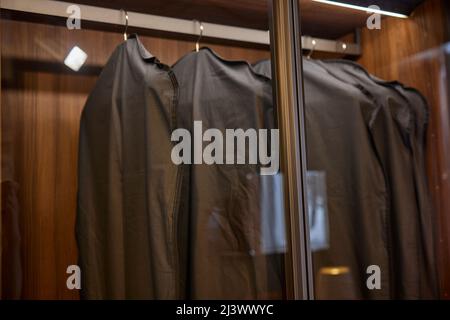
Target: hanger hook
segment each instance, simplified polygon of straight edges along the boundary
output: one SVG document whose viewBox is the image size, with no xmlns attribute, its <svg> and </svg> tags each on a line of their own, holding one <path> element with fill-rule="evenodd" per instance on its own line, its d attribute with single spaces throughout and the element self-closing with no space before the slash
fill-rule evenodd
<svg viewBox="0 0 450 320">
<path fill-rule="evenodd" d="M 199 29 L 200 30 L 198 39 L 197 39 L 195 47 L 196 48 L 196 52 L 200 51 L 199 50 L 200 45 L 200 41 L 203 35 L 203 33 L 204 27 L 202 22 L 200 21 L 194 20 L 194 22 L 198 22 L 200 24 Z"/>
<path fill-rule="evenodd" d="M 311 44 L 312 42 L 312 47 L 310 51 L 307 56 L 307 59 L 311 59 L 312 55 L 314 52 L 317 42 L 315 39 L 312 39 Z"/>
<path fill-rule="evenodd" d="M 124 9 L 119 10 L 122 12 L 123 11 L 125 15 L 125 29 L 123 34 L 124 40 L 125 42 L 128 38 L 127 32 L 129 19 L 128 12 Z"/>
</svg>

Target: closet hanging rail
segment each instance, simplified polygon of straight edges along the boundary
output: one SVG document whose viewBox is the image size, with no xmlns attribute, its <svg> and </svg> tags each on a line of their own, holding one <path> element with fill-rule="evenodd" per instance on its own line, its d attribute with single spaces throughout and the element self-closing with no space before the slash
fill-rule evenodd
<svg viewBox="0 0 450 320">
<path fill-rule="evenodd" d="M 71 5 L 76 5 L 80 8 L 81 20 L 119 25 L 123 25 L 123 12 L 119 10 L 79 4 L 59 1 L 45 0 L 0 0 L 0 7 L 4 9 L 23 12 L 46 15 L 68 18 L 71 13 L 68 9 Z M 198 36 L 198 25 L 190 20 L 159 16 L 134 12 L 128 12 L 129 22 L 129 27 L 134 27 L 154 30 Z M 202 36 L 205 37 L 236 41 L 269 45 L 270 43 L 268 31 L 209 23 L 203 22 L 204 30 Z M 337 53 L 343 53 L 349 55 L 359 55 L 361 51 L 359 43 L 346 43 L 338 41 L 302 36 L 302 49 L 309 50 Z"/>
<path fill-rule="evenodd" d="M 62 17 L 67 18 L 71 14 L 67 12 L 69 5 L 77 5 L 80 9 L 81 17 L 81 21 L 92 21 L 110 24 L 123 25 L 123 13 L 119 10 L 98 7 L 67 2 L 46 0 L 1 0 L 1 8 L 6 9 L 24 12 Z M 129 27 L 135 27 L 198 36 L 198 25 L 190 20 L 173 18 L 128 11 L 129 23 Z M 203 36 L 207 37 L 239 41 L 244 42 L 264 44 L 269 44 L 269 32 L 262 30 L 258 30 L 215 24 L 203 22 L 204 30 Z"/>
</svg>

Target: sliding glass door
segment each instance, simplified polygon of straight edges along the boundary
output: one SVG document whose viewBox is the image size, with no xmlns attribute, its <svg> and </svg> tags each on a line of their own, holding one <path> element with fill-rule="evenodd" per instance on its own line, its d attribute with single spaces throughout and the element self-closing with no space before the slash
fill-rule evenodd
<svg viewBox="0 0 450 320">
<path fill-rule="evenodd" d="M 414 1 L 373 1 L 373 6 L 368 7 L 367 1 L 300 1 L 300 14 L 303 40 L 304 138 L 306 142 L 306 174 L 304 194 L 308 203 L 309 247 L 312 257 L 312 274 L 315 299 L 428 299 L 448 297 L 449 291 L 449 219 L 448 192 L 449 146 L 448 60 L 449 20 L 445 13 L 447 2 L 436 0 Z"/>
</svg>

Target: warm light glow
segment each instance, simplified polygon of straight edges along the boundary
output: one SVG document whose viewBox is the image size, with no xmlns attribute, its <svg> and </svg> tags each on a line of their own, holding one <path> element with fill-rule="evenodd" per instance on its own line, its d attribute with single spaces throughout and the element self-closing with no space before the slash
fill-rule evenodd
<svg viewBox="0 0 450 320">
<path fill-rule="evenodd" d="M 313 0 L 313 1 L 321 3 L 333 5 L 347 8 L 357 10 L 364 11 L 370 13 L 375 13 L 383 15 L 395 17 L 400 18 L 408 18 L 408 16 L 406 15 L 392 12 L 365 7 L 349 4 L 338 2 L 326 0 Z"/>
<path fill-rule="evenodd" d="M 77 46 L 74 46 L 71 50 L 67 56 L 64 61 L 64 64 L 74 71 L 78 71 L 85 62 L 87 58 L 87 54 Z"/>
<path fill-rule="evenodd" d="M 340 267 L 324 267 L 320 269 L 320 273 L 324 275 L 331 275 L 335 276 L 349 273 L 350 269 L 348 267 L 342 266 L 338 266 Z"/>
</svg>

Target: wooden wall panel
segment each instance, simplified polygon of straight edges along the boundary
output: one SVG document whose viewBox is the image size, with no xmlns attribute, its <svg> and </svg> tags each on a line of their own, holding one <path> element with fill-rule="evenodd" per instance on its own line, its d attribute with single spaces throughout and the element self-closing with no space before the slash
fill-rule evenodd
<svg viewBox="0 0 450 320">
<path fill-rule="evenodd" d="M 78 299 L 78 293 L 65 288 L 67 265 L 76 264 L 77 256 L 74 229 L 76 198 L 76 173 L 79 117 L 87 97 L 95 83 L 99 71 L 115 48 L 122 40 L 122 34 L 85 29 L 69 31 L 63 26 L 2 19 L 0 23 L 2 80 L 1 110 L 2 132 L 2 157 L 10 158 L 15 166 L 2 173 L 2 179 L 13 179 L 19 183 L 20 223 L 22 239 L 23 281 L 22 298 L 33 299 L 53 298 L 64 299 Z M 450 250 L 449 241 L 450 229 L 449 196 L 449 145 L 443 134 L 448 123 L 448 108 L 440 102 L 442 89 L 438 76 L 443 64 L 438 59 L 440 47 L 447 37 L 443 30 L 442 7 L 443 0 L 428 0 L 407 20 L 388 18 L 382 20 L 382 30 L 362 31 L 363 55 L 359 61 L 372 73 L 384 79 L 398 80 L 423 92 L 433 109 L 428 141 L 429 174 L 437 211 L 439 215 L 440 267 L 450 269 Z M 195 47 L 192 41 L 145 36 L 140 37 L 145 47 L 163 62 L 170 65 Z M 268 50 L 209 44 L 223 58 L 245 60 L 252 62 L 269 57 Z M 87 67 L 78 73 L 69 72 L 62 64 L 64 57 L 75 44 L 88 53 Z M 450 278 L 442 276 L 443 297 L 450 292 Z"/>
<path fill-rule="evenodd" d="M 20 226 L 22 241 L 23 281 L 22 299 L 78 299 L 78 292 L 66 290 L 66 269 L 68 265 L 77 263 L 77 252 L 74 234 L 74 227 L 76 207 L 78 132 L 80 114 L 88 95 L 95 83 L 99 71 L 115 48 L 123 39 L 121 34 L 91 30 L 70 30 L 60 26 L 2 19 L 0 23 L 1 30 L 2 62 L 3 69 L 2 76 L 3 89 L 2 96 L 2 133 L 5 137 L 1 143 L 5 147 L 3 155 L 10 158 L 15 167 L 1 178 L 13 179 L 19 184 Z M 194 42 L 145 36 L 140 38 L 146 48 L 166 64 L 172 64 L 195 47 Z M 269 51 L 265 50 L 216 45 L 209 45 L 224 58 L 244 60 L 252 62 L 269 57 Z M 87 68 L 79 73 L 70 72 L 62 64 L 64 57 L 75 44 L 88 53 Z"/>
<path fill-rule="evenodd" d="M 436 242 L 439 248 L 438 252 L 442 297 L 450 299 L 450 171 L 450 166 L 449 107 L 447 97 L 450 82 L 449 81 L 444 58 L 444 45 L 448 40 L 447 25 L 444 1 L 440 0 L 427 0 L 417 8 L 409 19 L 384 18 L 381 23 L 381 30 L 362 29 L 362 45 L 363 53 L 359 61 L 369 72 L 383 79 L 390 80 L 397 80 L 422 92 L 427 99 L 430 107 L 431 115 L 427 140 L 427 157 L 429 182 L 436 214 Z"/>
</svg>

